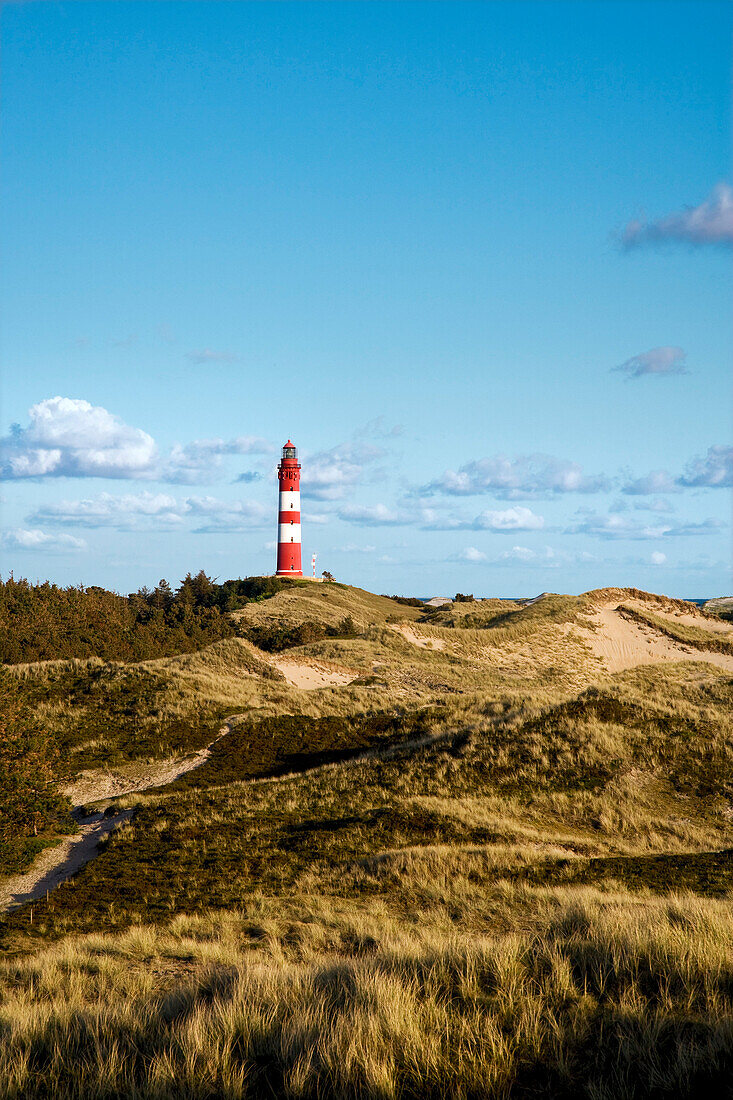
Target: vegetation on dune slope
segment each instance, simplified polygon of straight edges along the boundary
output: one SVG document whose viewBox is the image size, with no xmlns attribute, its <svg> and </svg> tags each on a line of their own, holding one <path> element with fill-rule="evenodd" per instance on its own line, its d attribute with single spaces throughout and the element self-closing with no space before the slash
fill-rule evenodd
<svg viewBox="0 0 733 1100">
<path fill-rule="evenodd" d="M 621 604 L 619 611 L 625 618 L 651 628 L 656 632 L 666 636 L 686 646 L 705 651 L 733 654 L 733 631 L 728 637 L 705 629 L 701 626 L 689 625 L 662 618 L 644 609 Z"/>
<path fill-rule="evenodd" d="M 279 718 L 246 722 L 220 743 L 211 762 L 169 789 L 121 801 L 138 807 L 132 823 L 114 835 L 102 854 L 76 877 L 73 889 L 62 890 L 37 906 L 33 931 L 42 937 L 167 917 L 170 913 L 240 905 L 257 889 L 290 898 L 305 890 L 356 897 L 379 895 L 398 910 L 410 907 L 425 867 L 397 873 L 396 854 L 448 848 L 494 852 L 488 864 L 474 854 L 452 870 L 485 889 L 499 877 L 513 878 L 519 866 L 538 865 L 538 882 L 567 882 L 571 872 L 586 882 L 612 874 L 637 888 L 669 889 L 674 880 L 645 858 L 651 855 L 697 853 L 732 847 L 733 835 L 725 814 L 733 785 L 732 684 L 725 676 L 700 681 L 665 667 L 617 677 L 614 691 L 589 690 L 564 703 L 534 709 L 518 696 L 498 701 L 475 695 L 422 713 L 367 715 L 342 723 L 329 719 Z M 345 766 L 324 768 L 275 783 L 266 778 L 386 744 L 390 753 Z M 28 929 L 23 911 L 6 917 L 2 926 L 6 945 Z M 708 873 L 701 865 L 697 887 L 694 865 L 684 881 L 705 893 Z M 629 859 L 604 871 L 595 859 L 619 856 Z"/>
<path fill-rule="evenodd" d="M 733 1068 L 730 896 L 733 888 L 733 679 L 701 661 L 604 674 L 568 626 L 587 623 L 594 608 L 614 599 L 640 608 L 650 631 L 669 626 L 665 600 L 622 589 L 522 603 L 466 601 L 436 613 L 344 586 L 302 584 L 267 590 L 201 590 L 200 600 L 248 601 L 228 615 L 236 634 L 189 653 L 126 664 L 93 658 L 14 667 L 8 688 L 47 733 L 48 775 L 202 747 L 227 717 L 229 733 L 214 745 L 208 763 L 167 787 L 112 802 L 135 813 L 71 883 L 0 921 L 0 1096 L 117 1097 L 405 1097 L 663 1097 L 717 1089 Z M 349 670 L 354 682 L 303 692 L 285 679 L 264 647 L 282 636 L 290 643 L 282 669 L 302 663 Z"/>
<path fill-rule="evenodd" d="M 60 772 L 60 755 L 54 740 L 34 721 L 25 707 L 16 682 L 7 673 L 0 673 L 0 865 L 6 873 L 22 869 L 31 863 L 33 857 L 59 833 L 72 831 L 68 800 L 57 792 L 55 784 Z"/>
</svg>

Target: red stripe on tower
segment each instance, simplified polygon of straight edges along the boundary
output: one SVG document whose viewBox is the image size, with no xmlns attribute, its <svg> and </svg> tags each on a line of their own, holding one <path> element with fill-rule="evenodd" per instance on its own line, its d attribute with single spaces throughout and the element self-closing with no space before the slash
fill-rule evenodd
<svg viewBox="0 0 733 1100">
<path fill-rule="evenodd" d="M 279 495 L 277 558 L 277 568 L 276 575 L 302 577 L 301 556 L 300 489 L 300 473 L 301 467 L 297 459 L 297 449 L 289 439 L 282 451 L 282 458 L 278 467 Z"/>
</svg>

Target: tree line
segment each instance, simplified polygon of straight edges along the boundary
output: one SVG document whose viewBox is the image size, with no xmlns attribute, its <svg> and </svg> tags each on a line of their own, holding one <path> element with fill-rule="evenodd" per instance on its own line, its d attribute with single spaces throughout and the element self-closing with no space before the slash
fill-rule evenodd
<svg viewBox="0 0 733 1100">
<path fill-rule="evenodd" d="M 220 639 L 233 636 L 236 630 L 225 613 L 242 607 L 251 600 L 267 599 L 296 581 L 265 576 L 233 580 L 218 584 L 202 570 L 194 575 L 189 572 L 175 590 L 164 578 L 152 589 L 144 587 L 126 597 L 97 586 L 60 587 L 49 582 L 34 585 L 25 579 L 0 580 L 0 664 L 12 664 L 54 659 L 98 657 L 104 660 L 134 661 L 195 651 Z"/>
</svg>

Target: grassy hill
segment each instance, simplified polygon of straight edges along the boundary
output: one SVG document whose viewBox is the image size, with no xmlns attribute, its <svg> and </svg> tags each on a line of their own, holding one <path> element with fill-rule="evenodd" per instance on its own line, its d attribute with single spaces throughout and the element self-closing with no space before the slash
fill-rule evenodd
<svg viewBox="0 0 733 1100">
<path fill-rule="evenodd" d="M 8 666 L 5 676 L 31 721 L 49 737 L 49 768 L 73 802 L 131 816 L 70 882 L 1 918 L 0 1096 L 297 1097 L 663 1096 L 719 1089 L 733 1068 L 732 928 L 733 628 L 687 604 L 629 589 L 545 597 L 534 602 L 468 601 L 429 611 L 338 584 L 290 586 L 222 613 L 232 634 L 192 652 L 141 660 L 56 660 Z M 169 765 L 194 751 L 200 766 L 179 775 Z M 134 789 L 165 766 L 165 780 Z"/>
</svg>

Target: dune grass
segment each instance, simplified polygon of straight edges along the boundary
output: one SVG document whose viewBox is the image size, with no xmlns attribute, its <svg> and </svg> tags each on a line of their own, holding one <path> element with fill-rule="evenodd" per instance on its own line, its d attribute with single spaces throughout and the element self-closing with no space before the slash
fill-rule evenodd
<svg viewBox="0 0 733 1100">
<path fill-rule="evenodd" d="M 101 855 L 66 886 L 36 906 L 32 931 L 23 909 L 0 921 L 0 942 L 10 949 L 26 936 L 43 937 L 167 918 L 170 914 L 241 905 L 256 890 L 291 898 L 306 888 L 331 896 L 379 896 L 400 911 L 421 891 L 419 859 L 413 872 L 389 870 L 389 859 L 407 851 L 453 848 L 464 858 L 475 851 L 492 853 L 491 877 L 514 876 L 518 856 L 536 866 L 537 882 L 569 881 L 567 859 L 587 861 L 569 869 L 586 883 L 612 874 L 635 888 L 671 889 L 675 864 L 667 874 L 646 857 L 703 853 L 733 846 L 727 807 L 733 790 L 732 683 L 724 675 L 700 680 L 700 671 L 666 667 L 622 675 L 602 689 L 589 689 L 562 702 L 540 705 L 521 696 L 462 695 L 440 707 L 369 713 L 344 719 L 295 716 L 245 721 L 218 745 L 211 762 L 168 789 L 118 800 L 116 805 L 136 808 L 133 822 L 112 836 Z M 466 870 L 460 860 L 451 873 L 489 885 L 481 860 L 471 854 Z M 685 883 L 707 893 L 702 865 L 690 865 Z M 366 749 L 373 755 L 349 764 L 330 763 Z M 619 865 L 588 860 L 628 856 Z"/>
<path fill-rule="evenodd" d="M 622 604 L 618 610 L 626 618 L 646 626 L 682 644 L 696 649 L 733 655 L 733 634 L 729 637 L 716 632 L 706 630 L 702 627 L 677 622 L 667 617 L 663 618 L 650 612 L 647 608 Z"/>
<path fill-rule="evenodd" d="M 0 1055 L 0 1096 L 79 1098 L 132 1095 L 157 1100 L 175 1097 L 410 1097 L 589 1096 L 598 1098 L 691 1095 L 717 1087 L 733 1069 L 732 935 L 728 904 L 681 895 L 656 900 L 584 888 L 529 891 L 524 887 L 505 890 L 504 907 L 517 915 L 517 931 L 456 930 L 447 908 L 436 908 L 426 920 L 396 921 L 376 906 L 340 908 L 314 898 L 284 912 L 262 897 L 237 912 L 176 919 L 161 928 L 137 927 L 120 936 L 74 939 L 29 959 L 7 961 L 1 968 L 3 1046 Z"/>
<path fill-rule="evenodd" d="M 424 620 L 421 610 L 338 585 L 302 585 L 235 613 L 260 627 L 355 621 L 359 637 L 327 638 L 287 650 L 288 661 L 321 662 L 357 675 L 352 684 L 301 692 L 285 680 L 267 656 L 240 636 L 194 653 L 124 666 L 92 660 L 17 667 L 12 672 L 31 709 L 58 736 L 70 775 L 83 766 L 190 751 L 208 742 L 225 716 L 231 732 L 214 746 L 209 762 L 166 788 L 112 801 L 135 814 L 69 884 L 0 921 L 0 1097 L 366 1097 L 589 1097 L 593 1100 L 715 1093 L 733 1068 L 732 894 L 733 886 L 733 678 L 698 661 L 645 667 L 607 676 L 571 631 L 600 603 L 625 599 L 666 626 L 666 601 L 625 590 L 546 598 L 529 605 L 461 604 Z"/>
</svg>

